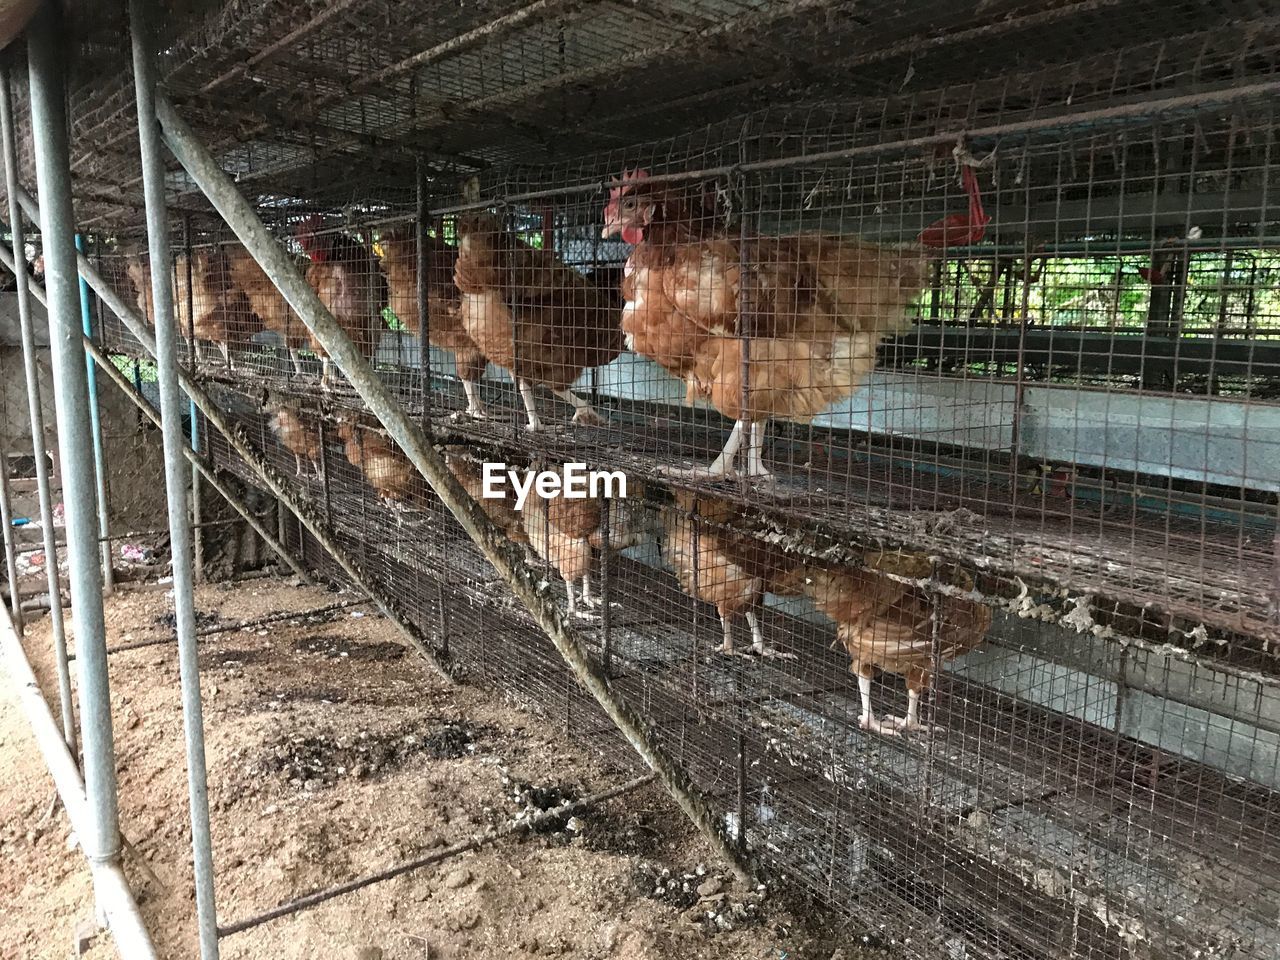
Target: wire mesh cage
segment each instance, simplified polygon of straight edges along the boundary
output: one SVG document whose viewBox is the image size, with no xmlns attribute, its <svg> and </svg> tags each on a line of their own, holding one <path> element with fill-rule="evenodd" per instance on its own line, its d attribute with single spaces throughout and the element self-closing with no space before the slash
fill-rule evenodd
<svg viewBox="0 0 1280 960">
<path fill-rule="evenodd" d="M 841 910 L 876 918 L 909 955 L 965 957 L 1275 956 L 1280 725 L 1275 644 L 1280 637 L 1280 255 L 1274 203 L 1277 24 L 1248 3 L 1168 9 L 1093 1 L 1063 6 L 995 3 L 987 16 L 920 3 L 823 19 L 824 4 L 664 3 L 668 17 L 608 4 L 588 18 L 574 5 L 534 4 L 477 27 L 461 10 L 394 40 L 365 4 L 316 15 L 274 4 L 227 18 L 198 44 L 170 48 L 170 83 L 195 126 L 240 125 L 213 145 L 328 312 L 429 435 L 457 479 L 576 621 L 611 682 L 710 799 L 720 826 L 780 877 Z M 280 535 L 319 571 L 340 580 L 356 567 L 393 598 L 434 652 L 465 676 L 496 685 L 616 757 L 624 741 L 378 420 L 262 266 L 205 208 L 192 179 L 175 169 L 168 186 L 183 223 L 167 265 L 186 365 L 236 427 L 234 442 L 201 419 L 195 435 L 213 461 L 253 485 L 266 469 L 305 505 L 305 522 L 281 513 Z M 83 164 L 125 188 L 114 198 L 80 192 L 81 214 L 110 228 L 95 260 L 120 297 L 151 325 L 153 270 L 138 245 L 132 157 L 120 149 Z M 90 145 L 108 142 L 131 103 L 108 86 L 74 98 L 77 130 Z M 581 463 L 589 486 L 628 482 L 627 497 L 551 498 L 531 475 Z M 768 63 L 748 77 L 732 44 L 690 64 L 689 43 L 723 37 L 760 46 Z M 821 38 L 830 57 L 797 57 L 815 75 L 787 85 L 779 45 Z M 129 357 L 141 347 L 120 321 L 103 317 L 103 341 Z M 1052 30 L 1070 12 L 1072 36 L 1095 40 L 1074 60 Z M 581 92 L 632 60 L 649 65 L 613 88 Z M 867 94 L 834 96 L 832 70 Z M 940 15 L 939 40 L 921 46 L 921 25 Z M 659 66 L 680 63 L 683 90 Z"/>
</svg>

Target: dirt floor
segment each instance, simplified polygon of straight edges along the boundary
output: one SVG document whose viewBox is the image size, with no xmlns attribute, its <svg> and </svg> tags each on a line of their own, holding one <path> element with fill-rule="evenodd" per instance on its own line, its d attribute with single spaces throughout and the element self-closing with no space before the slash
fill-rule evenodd
<svg viewBox="0 0 1280 960">
<path fill-rule="evenodd" d="M 419 855 L 568 798 L 600 791 L 628 779 L 574 748 L 538 717 L 504 704 L 492 692 L 446 686 L 404 645 L 394 627 L 364 607 L 213 636 L 201 646 L 218 914 L 224 925 L 304 894 Z M 650 786 L 552 829 L 449 860 L 222 940 L 224 958 L 607 958 L 853 958 L 859 933 L 803 909 L 803 921 L 774 899 L 730 885 L 662 791 Z M 123 831 L 151 865 L 164 888 L 125 861 L 162 957 L 196 956 L 177 651 L 168 644 L 114 654 L 111 661 Z M 61 811 L 50 816 L 52 785 L 5 677 L 0 688 L 0 957 L 65 958 L 76 928 L 92 915 L 88 874 Z M 246 620 L 282 611 L 303 612 L 348 598 L 318 589 L 263 580 L 199 590 L 201 624 Z M 164 636 L 171 625 L 166 593 L 155 589 L 125 591 L 108 601 L 109 645 Z M 32 625 L 25 644 L 45 690 L 55 692 L 46 618 Z M 115 956 L 108 934 L 97 934 L 85 957 Z"/>
</svg>

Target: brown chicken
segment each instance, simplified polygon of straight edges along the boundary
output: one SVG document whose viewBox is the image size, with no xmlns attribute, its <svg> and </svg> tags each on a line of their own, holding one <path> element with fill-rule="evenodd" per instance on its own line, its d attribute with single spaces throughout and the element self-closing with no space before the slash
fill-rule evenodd
<svg viewBox="0 0 1280 960">
<path fill-rule="evenodd" d="M 444 448 L 446 465 L 465 490 L 479 505 L 493 523 L 513 541 L 525 544 L 529 543 L 520 513 L 514 509 L 514 495 L 499 497 L 485 497 L 481 465 L 465 447 L 458 445 L 449 445 Z M 502 492 L 509 494 L 505 487 Z"/>
<path fill-rule="evenodd" d="M 893 578 L 885 574 L 917 580 L 933 575 L 930 558 L 900 552 L 868 552 L 865 567 L 859 569 L 810 567 L 804 575 L 804 591 L 821 611 L 837 624 L 837 637 L 851 657 L 850 671 L 858 676 L 862 708 L 860 724 L 863 729 L 890 735 L 927 729 L 919 720 L 920 693 L 928 687 L 934 662 L 933 605 L 925 589 Z M 962 597 L 938 594 L 938 656 L 949 660 L 981 643 L 992 622 L 991 610 L 984 604 Z M 872 708 L 871 683 L 876 669 L 904 676 L 908 687 L 908 709 L 905 717 L 878 719 Z M 959 569 L 944 569 L 942 578 L 965 590 L 973 590 L 972 580 Z"/>
<path fill-rule="evenodd" d="M 309 346 L 309 335 L 306 327 L 254 258 L 239 244 L 227 247 L 226 258 L 230 280 L 245 297 L 249 307 L 265 328 L 281 338 L 290 356 L 295 373 L 301 375 L 303 371 L 299 354 L 300 350 Z"/>
<path fill-rule="evenodd" d="M 337 433 L 344 446 L 344 453 L 348 461 L 360 470 L 368 483 L 383 501 L 398 512 L 411 507 L 425 507 L 429 501 L 426 485 L 417 469 L 393 441 L 375 430 L 364 427 L 351 420 L 339 418 Z"/>
<path fill-rule="evenodd" d="M 675 490 L 675 505 L 662 511 L 664 557 L 687 594 L 717 607 L 724 639 L 715 651 L 733 655 L 736 651 L 732 630 L 732 616 L 743 613 L 752 636 L 752 652 L 763 657 L 794 659 L 792 654 L 782 653 L 766 644 L 757 614 L 766 592 L 781 596 L 798 596 L 803 588 L 798 563 L 775 546 L 742 531 L 743 510 L 725 500 Z"/>
<path fill-rule="evenodd" d="M 454 278 L 461 295 L 460 314 L 463 328 L 488 359 L 510 371 L 518 387 L 527 415 L 527 429 L 541 429 L 532 387 L 540 383 L 574 407 L 574 423 L 598 424 L 603 422 L 588 402 L 569 389 L 584 371 L 609 363 L 620 354 L 623 345 L 613 306 L 615 296 L 560 261 L 554 252 L 529 246 L 504 227 L 499 218 L 487 213 L 469 213 L 458 218 L 459 249 Z"/>
<path fill-rule="evenodd" d="M 878 343 L 910 326 L 910 305 L 924 287 L 926 259 L 920 249 L 894 250 L 837 235 L 803 234 L 743 239 L 710 215 L 709 201 L 679 187 L 658 185 L 639 170 L 615 186 L 605 207 L 603 237 L 618 235 L 634 246 L 626 268 L 621 326 L 630 349 L 653 359 L 735 423 L 721 454 L 705 472 L 714 475 L 733 474 L 745 438 L 747 475 L 768 475 L 763 460 L 764 427 L 772 416 L 806 422 L 855 390 L 873 367 Z M 740 318 L 748 318 L 749 329 L 740 329 Z"/>
<path fill-rule="evenodd" d="M 386 327 L 380 312 L 384 304 L 383 281 L 376 260 L 363 246 L 343 234 L 321 231 L 323 224 L 316 216 L 300 224 L 296 231 L 297 239 L 310 261 L 305 277 L 322 303 L 346 333 L 360 353 L 367 359 L 374 358 L 381 332 Z M 309 345 L 322 362 L 321 388 L 329 389 L 330 359 L 320 343 L 308 332 Z"/>
<path fill-rule="evenodd" d="M 202 359 L 203 346 L 208 343 L 216 344 L 227 367 L 231 366 L 230 345 L 247 345 L 258 328 L 248 302 L 239 289 L 232 284 L 226 259 L 220 251 L 202 249 L 192 254 L 189 283 L 186 255 L 180 255 L 174 260 L 173 279 L 174 316 L 180 336 L 194 334 L 197 357 Z M 136 300 L 139 310 L 149 325 L 155 325 L 151 269 L 147 259 L 140 255 L 129 258 L 126 269 L 135 289 Z"/>
<path fill-rule="evenodd" d="M 605 548 L 604 515 L 599 499 L 542 498 L 533 492 L 524 505 L 521 516 L 528 542 L 536 554 L 556 568 L 566 583 L 569 614 L 577 616 L 590 616 L 590 610 L 601 605 L 605 600 L 592 593 L 592 573 L 597 552 Z M 608 543 L 610 555 L 640 543 L 647 532 L 646 512 L 640 501 L 644 490 L 633 482 L 628 489 L 628 498 L 613 505 Z M 582 583 L 581 600 L 587 611 L 578 610 L 574 586 L 579 579 Z"/>
<path fill-rule="evenodd" d="M 467 414 L 484 419 L 486 413 L 476 387 L 484 375 L 487 360 L 463 327 L 460 315 L 460 296 L 453 279 L 456 251 L 442 241 L 428 235 L 424 237 L 427 248 L 428 278 L 426 288 L 430 343 L 453 353 L 456 367 L 467 401 Z M 417 335 L 421 328 L 418 306 L 417 279 L 417 248 L 412 229 L 392 231 L 381 238 L 382 264 L 387 276 L 389 306 L 410 333 Z"/>
<path fill-rule="evenodd" d="M 302 414 L 298 402 L 272 396 L 266 402 L 263 407 L 271 417 L 270 424 L 281 445 L 295 457 L 296 476 L 302 476 L 302 464 L 304 458 L 311 463 L 317 478 L 320 479 L 321 438 L 318 421 Z"/>
<path fill-rule="evenodd" d="M 521 513 L 524 530 L 530 546 L 537 555 L 555 567 L 565 581 L 569 615 L 585 616 L 603 601 L 591 593 L 591 579 L 594 551 L 601 548 L 601 509 L 598 501 L 590 499 L 570 500 L 564 498 L 544 499 L 535 494 L 527 500 Z M 575 583 L 582 581 L 581 602 L 588 610 L 578 610 Z"/>
<path fill-rule="evenodd" d="M 502 496 L 485 498 L 482 469 L 472 453 L 462 446 L 452 445 L 445 448 L 446 463 L 453 474 L 499 529 L 515 542 L 528 545 L 538 557 L 555 567 L 565 581 L 569 614 L 585 617 L 603 601 L 592 593 L 592 573 L 597 551 L 603 550 L 606 538 L 603 528 L 604 512 L 598 499 L 543 498 L 531 487 L 521 509 L 516 508 L 517 498 L 507 482 L 497 488 Z M 647 513 L 642 504 L 643 488 L 633 483 L 627 490 L 629 499 L 620 501 L 612 509 L 608 546 L 611 554 L 635 545 L 648 535 Z M 588 610 L 578 610 L 577 581 L 582 581 L 581 602 Z"/>
</svg>

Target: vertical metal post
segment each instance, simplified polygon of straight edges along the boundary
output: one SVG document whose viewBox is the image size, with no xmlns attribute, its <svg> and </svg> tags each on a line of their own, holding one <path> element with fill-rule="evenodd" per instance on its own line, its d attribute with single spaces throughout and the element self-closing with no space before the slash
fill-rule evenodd
<svg viewBox="0 0 1280 960">
<path fill-rule="evenodd" d="M 49 478 L 49 460 L 45 446 L 45 429 L 31 307 L 29 279 L 23 259 L 25 247 L 24 226 L 18 198 L 18 173 L 13 118 L 10 66 L 7 61 L 0 64 L 0 136 L 2 140 L 10 229 L 12 233 L 20 330 L 44 550 L 47 586 L 50 597 L 50 626 L 58 681 L 61 719 L 64 738 L 72 755 L 78 755 L 78 738 L 76 732 L 59 573 L 59 566 Z"/>
<path fill-rule="evenodd" d="M 78 671 L 84 776 L 92 830 L 79 838 L 90 863 L 111 867 L 118 864 L 121 848 L 102 590 L 102 573 L 99 562 L 94 475 L 92 426 L 79 303 L 62 57 L 59 48 L 62 35 L 58 3 L 47 0 L 27 28 L 31 122 L 41 214 L 50 341 L 61 462 L 68 559 Z"/>
<path fill-rule="evenodd" d="M 611 537 L 611 525 L 612 517 L 611 500 L 604 496 L 601 500 L 601 563 L 600 586 L 602 602 L 601 627 L 601 656 L 602 666 L 606 677 L 612 677 L 612 641 L 610 573 Z"/>
<path fill-rule="evenodd" d="M 114 574 L 112 566 L 112 552 L 109 525 L 109 506 L 105 454 L 96 380 L 96 371 L 92 360 L 86 356 L 86 371 L 93 438 L 93 449 L 96 493 L 98 508 L 98 533 L 100 544 L 104 595 L 110 596 L 114 591 Z M 79 291 L 83 334 L 93 340 L 92 303 L 90 290 L 84 280 L 79 279 Z M 85 249 L 83 235 L 75 234 L 75 245 L 77 252 Z"/>
<path fill-rule="evenodd" d="M 423 400 L 423 431 L 431 436 L 432 377 L 430 365 L 430 322 L 428 296 L 430 263 L 425 242 L 428 224 L 425 165 L 422 157 L 418 157 L 416 172 L 416 199 L 417 205 L 415 225 L 416 235 L 416 263 L 417 285 L 416 293 L 419 323 L 419 342 Z"/>
<path fill-rule="evenodd" d="M 193 591 L 191 530 L 188 524 L 186 480 L 181 422 L 182 410 L 177 357 L 178 334 L 174 315 L 172 271 L 158 268 L 151 271 L 155 318 L 156 350 L 171 548 L 175 613 L 186 746 L 195 887 L 200 953 L 203 960 L 217 960 L 218 950 L 203 725 Z M 156 265 L 171 264 L 168 217 L 165 202 L 165 168 L 155 110 L 154 48 L 144 0 L 129 0 L 130 28 L 150 262 Z"/>
<path fill-rule="evenodd" d="M 185 262 L 186 303 L 191 354 L 190 374 L 194 380 L 198 356 L 194 326 L 194 311 L 193 256 L 190 220 L 189 216 L 183 218 L 183 239 Z M 204 582 L 204 563 L 203 540 L 201 529 L 202 519 L 202 500 L 201 477 L 198 470 L 193 465 L 191 479 L 191 518 L 194 541 L 193 565 L 196 582 Z M 200 453 L 199 415 L 194 399 L 189 401 L 190 435 L 191 450 Z"/>
<path fill-rule="evenodd" d="M 0 447 L 0 521 L 3 525 L 3 536 L 12 620 L 16 631 L 21 634 L 24 628 L 21 612 L 21 601 L 19 593 L 16 554 L 12 522 L 11 495 L 8 468 L 8 451 Z"/>
</svg>

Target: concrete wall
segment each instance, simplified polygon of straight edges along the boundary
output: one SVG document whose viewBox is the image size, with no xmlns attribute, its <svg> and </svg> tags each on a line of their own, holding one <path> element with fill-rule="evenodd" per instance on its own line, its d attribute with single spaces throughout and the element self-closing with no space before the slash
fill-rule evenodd
<svg viewBox="0 0 1280 960">
<path fill-rule="evenodd" d="M 148 423 L 142 423 L 132 403 L 105 378 L 99 378 L 99 400 L 108 469 L 108 493 L 113 531 L 156 527 L 165 516 L 165 500 L 162 451 L 158 432 Z M 13 346 L 0 346 L 0 433 L 6 450 L 12 454 L 29 455 L 33 449 L 21 349 Z M 40 349 L 37 356 L 44 416 L 46 448 L 55 451 L 57 442 L 56 417 L 48 350 Z M 15 513 L 20 506 L 24 514 L 36 515 L 38 508 L 34 497 L 15 505 Z"/>
</svg>

